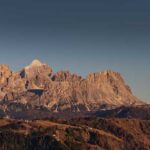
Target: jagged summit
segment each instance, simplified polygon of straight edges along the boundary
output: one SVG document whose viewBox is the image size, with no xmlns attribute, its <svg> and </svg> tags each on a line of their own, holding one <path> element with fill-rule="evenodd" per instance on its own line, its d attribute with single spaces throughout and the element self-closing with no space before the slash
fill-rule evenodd
<svg viewBox="0 0 150 150">
<path fill-rule="evenodd" d="M 44 64 L 40 61 L 40 60 L 36 59 L 32 61 L 31 66 L 40 66 Z"/>
<path fill-rule="evenodd" d="M 31 64 L 23 68 L 23 69 L 20 74 L 22 78 L 26 78 L 25 77 L 29 79 L 34 79 L 36 76 L 36 78 L 38 77 L 42 77 L 44 80 L 44 78 L 52 73 L 52 69 L 46 64 L 42 63 L 40 60 L 36 59 L 34 60 L 33 60 Z"/>
<path fill-rule="evenodd" d="M 36 59 L 34 60 L 33 60 L 31 64 L 25 67 L 25 69 L 27 69 L 33 67 L 39 67 L 43 65 L 44 65 L 40 60 Z"/>
<path fill-rule="evenodd" d="M 37 97 L 32 94 L 27 92 L 31 89 L 35 89 L 42 88 L 44 91 L 41 97 L 40 101 L 40 105 L 46 107 L 52 111 L 55 112 L 68 110 L 77 111 L 91 111 L 99 109 L 103 105 L 113 105 L 117 106 L 126 105 L 137 105 L 144 104 L 140 100 L 133 95 L 131 90 L 129 86 L 125 82 L 122 76 L 118 73 L 110 70 L 94 73 L 90 73 L 85 79 L 80 76 L 75 74 L 72 74 L 68 71 L 60 71 L 56 73 L 46 64 L 43 63 L 37 59 L 34 59 L 31 64 L 26 67 L 18 73 L 14 73 L 10 71 L 7 67 L 3 67 L 3 65 L 0 69 L 0 100 L 6 99 L 12 101 L 17 99 L 19 103 L 27 103 L 31 104 L 35 106 L 39 104 Z"/>
</svg>

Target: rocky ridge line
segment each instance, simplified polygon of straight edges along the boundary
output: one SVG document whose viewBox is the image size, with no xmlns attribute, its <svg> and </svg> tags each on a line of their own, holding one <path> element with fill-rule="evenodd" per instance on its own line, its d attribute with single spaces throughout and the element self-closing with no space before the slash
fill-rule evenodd
<svg viewBox="0 0 150 150">
<path fill-rule="evenodd" d="M 52 68 L 47 65 L 42 63 L 38 60 L 34 60 L 31 64 L 25 67 L 20 71 L 16 72 L 11 71 L 7 65 L 0 65 L 0 98 L 1 102 L 15 102 L 23 104 L 29 104 L 33 106 L 41 106 L 45 107 L 54 112 L 71 110 L 73 112 L 98 110 L 102 105 L 116 106 L 127 105 L 140 105 L 144 103 L 134 96 L 129 86 L 125 82 L 121 75 L 119 73 L 111 71 L 112 70 L 100 72 L 90 74 L 85 78 L 75 74 L 72 74 L 68 71 L 60 71 L 56 73 L 53 72 Z"/>
</svg>

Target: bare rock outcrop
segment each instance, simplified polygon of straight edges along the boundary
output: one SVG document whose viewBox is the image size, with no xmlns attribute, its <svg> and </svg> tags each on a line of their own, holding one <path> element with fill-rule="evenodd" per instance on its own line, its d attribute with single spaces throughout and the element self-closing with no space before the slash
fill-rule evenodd
<svg viewBox="0 0 150 150">
<path fill-rule="evenodd" d="M 39 76 L 45 77 L 50 76 L 51 76 L 52 72 L 53 72 L 51 68 L 46 64 L 42 64 L 39 60 L 33 60 L 33 62 L 29 65 L 24 68 L 21 72 L 20 75 L 22 78 L 26 78 L 30 79 L 37 78 Z"/>
<path fill-rule="evenodd" d="M 50 110 L 55 112 L 68 110 L 75 111 L 91 111 L 99 109 L 101 105 L 112 105 L 116 106 L 127 105 L 137 105 L 144 104 L 140 100 L 133 95 L 130 88 L 126 84 L 121 75 L 118 73 L 111 71 L 106 71 L 95 73 L 91 73 L 85 78 L 75 74 L 72 74 L 68 71 L 61 71 L 54 73 L 52 69 L 46 64 L 41 63 L 39 60 L 34 60 L 31 64 L 27 66 L 19 72 L 12 72 L 7 65 L 0 65 L 0 85 L 1 89 L 0 92 L 0 99 L 7 101 L 13 101 L 25 104 L 29 103 L 34 106 L 38 105 L 46 107 Z"/>
<path fill-rule="evenodd" d="M 12 72 L 9 67 L 8 65 L 0 65 L 0 85 L 7 84 L 10 76 L 11 76 Z"/>
</svg>

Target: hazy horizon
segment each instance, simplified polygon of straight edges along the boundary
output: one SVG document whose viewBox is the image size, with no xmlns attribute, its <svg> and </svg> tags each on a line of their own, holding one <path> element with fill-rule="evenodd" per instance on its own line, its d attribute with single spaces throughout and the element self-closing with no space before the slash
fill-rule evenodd
<svg viewBox="0 0 150 150">
<path fill-rule="evenodd" d="M 96 72 L 110 69 L 118 72 L 122 74 L 126 82 L 131 88 L 134 94 L 141 99 L 149 103 L 150 103 L 150 68 L 149 70 L 150 62 L 150 8 L 149 10 L 150 1 L 146 0 L 140 1 L 141 0 L 131 1 L 116 0 L 100 1 L 96 0 L 92 1 L 89 0 L 85 1 L 79 0 L 73 2 L 65 0 L 63 1 L 58 0 L 54 1 L 28 0 L 24 1 L 16 0 L 13 1 L 9 0 L 1 0 L 0 5 L 0 64 L 6 64 L 10 65 L 11 69 L 17 71 L 21 70 L 24 66 L 28 65 L 34 59 L 38 59 L 52 67 L 55 72 L 61 70 L 69 70 L 73 73 L 76 73 L 80 75 L 85 76 L 91 72 Z"/>
</svg>

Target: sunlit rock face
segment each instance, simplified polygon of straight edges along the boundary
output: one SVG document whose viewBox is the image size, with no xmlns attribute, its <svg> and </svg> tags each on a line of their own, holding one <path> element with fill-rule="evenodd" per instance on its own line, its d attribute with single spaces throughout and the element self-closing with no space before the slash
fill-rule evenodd
<svg viewBox="0 0 150 150">
<path fill-rule="evenodd" d="M 87 80 L 88 87 L 89 93 L 89 99 L 94 99 L 94 101 L 99 101 L 99 99 L 102 103 L 106 101 L 107 103 L 116 105 L 120 104 L 121 105 L 125 104 L 129 105 L 134 103 L 136 102 L 136 98 L 132 95 L 132 93 L 130 89 L 126 84 L 120 74 L 112 71 L 103 71 L 105 72 L 94 73 L 89 75 L 86 80 Z"/>
<path fill-rule="evenodd" d="M 75 74 L 72 74 L 68 71 L 61 71 L 54 73 L 51 67 L 46 64 L 44 64 L 38 60 L 34 60 L 31 64 L 25 67 L 19 72 L 12 72 L 7 65 L 0 65 L 0 99 L 7 101 L 16 101 L 20 103 L 26 104 L 28 103 L 34 105 L 41 105 L 48 108 L 50 110 L 55 112 L 69 110 L 76 112 L 83 111 L 91 111 L 99 109 L 101 105 L 112 105 L 116 106 L 125 105 L 137 105 L 144 104 L 133 95 L 130 88 L 126 84 L 121 75 L 118 73 L 111 71 L 106 71 L 95 73 L 91 73 L 85 78 Z M 36 92 L 32 93 L 30 92 L 34 90 L 44 90 L 40 96 L 36 94 Z"/>
<path fill-rule="evenodd" d="M 8 82 L 9 77 L 11 76 L 12 72 L 9 67 L 8 65 L 0 65 L 0 84 L 2 85 L 3 84 L 7 84 Z"/>
<path fill-rule="evenodd" d="M 22 78 L 26 78 L 30 79 L 35 78 L 41 76 L 45 77 L 49 77 L 52 73 L 52 69 L 46 64 L 41 63 L 39 60 L 33 60 L 31 64 L 27 66 L 22 70 L 20 74 Z"/>
</svg>

